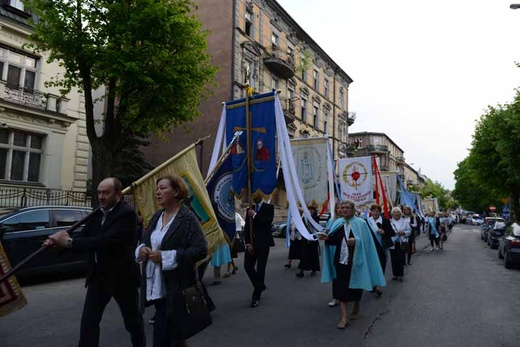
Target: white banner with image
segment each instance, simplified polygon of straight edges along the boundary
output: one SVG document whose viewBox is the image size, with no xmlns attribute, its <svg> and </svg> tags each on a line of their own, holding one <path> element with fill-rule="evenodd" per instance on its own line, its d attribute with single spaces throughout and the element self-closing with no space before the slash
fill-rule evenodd
<svg viewBox="0 0 520 347">
<path fill-rule="evenodd" d="M 367 204 L 374 201 L 373 194 L 373 183 L 372 162 L 372 158 L 368 156 L 369 157 L 360 157 L 339 159 L 338 165 L 339 169 L 339 177 L 342 200 L 352 200 L 356 205 Z"/>
</svg>

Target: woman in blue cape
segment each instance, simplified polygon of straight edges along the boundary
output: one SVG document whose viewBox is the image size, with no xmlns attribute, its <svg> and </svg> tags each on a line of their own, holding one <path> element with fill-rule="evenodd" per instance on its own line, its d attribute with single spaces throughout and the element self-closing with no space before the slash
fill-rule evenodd
<svg viewBox="0 0 520 347">
<path fill-rule="evenodd" d="M 376 286 L 385 286 L 386 282 L 380 264 L 372 236 L 365 221 L 355 216 L 355 203 L 347 200 L 341 203 L 340 211 L 342 218 L 333 221 L 329 234 L 321 233 L 319 238 L 325 241 L 322 275 L 322 283 L 333 282 L 333 296 L 340 301 L 341 313 L 341 318 L 337 326 L 343 330 L 349 323 L 348 302 L 354 302 L 354 307 L 350 318 L 354 320 L 359 316 L 360 302 L 363 290 L 371 291 Z"/>
</svg>

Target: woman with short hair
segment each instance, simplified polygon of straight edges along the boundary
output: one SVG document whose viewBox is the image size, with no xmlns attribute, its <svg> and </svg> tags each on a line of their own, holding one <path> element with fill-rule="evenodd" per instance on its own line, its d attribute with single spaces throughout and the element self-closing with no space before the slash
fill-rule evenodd
<svg viewBox="0 0 520 347">
<path fill-rule="evenodd" d="M 404 244 L 408 244 L 408 239 L 411 233 L 411 228 L 408 220 L 403 217 L 402 210 L 398 207 L 394 207 L 391 212 L 392 217 L 391 221 L 391 225 L 396 235 L 392 237 L 394 244 L 390 249 L 393 276 L 393 280 L 404 281 L 405 249 Z"/>
</svg>

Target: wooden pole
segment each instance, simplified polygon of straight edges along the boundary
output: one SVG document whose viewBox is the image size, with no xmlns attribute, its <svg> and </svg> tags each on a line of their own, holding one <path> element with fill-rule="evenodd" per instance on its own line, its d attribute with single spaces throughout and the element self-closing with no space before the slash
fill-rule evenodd
<svg viewBox="0 0 520 347">
<path fill-rule="evenodd" d="M 248 173 L 247 177 L 248 181 L 248 198 L 249 210 L 253 209 L 252 208 L 252 174 L 253 170 L 252 149 L 252 138 L 251 134 L 252 122 L 251 115 L 249 110 L 249 106 L 250 88 L 248 84 L 246 87 L 246 98 L 245 102 L 246 122 L 247 151 L 247 161 Z M 249 223 L 250 243 L 253 247 L 253 222 L 248 212 Z M 253 249 L 254 252 L 254 246 Z"/>
</svg>

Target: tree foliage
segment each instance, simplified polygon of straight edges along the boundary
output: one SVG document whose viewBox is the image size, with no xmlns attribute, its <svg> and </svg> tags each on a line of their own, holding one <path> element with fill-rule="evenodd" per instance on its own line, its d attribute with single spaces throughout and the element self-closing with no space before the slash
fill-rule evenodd
<svg viewBox="0 0 520 347">
<path fill-rule="evenodd" d="M 520 179 L 520 95 L 518 90 L 514 100 L 511 104 L 498 105 L 494 107 L 490 106 L 480 118 L 476 125 L 469 156 L 459 166 L 455 173 L 457 179 L 456 192 L 460 199 L 464 195 L 464 199 L 473 200 L 473 203 L 481 205 L 492 204 L 497 204 L 496 200 L 505 197 L 511 197 L 511 208 L 515 216 L 519 216 Z M 481 191 L 480 197 L 471 198 L 468 185 L 476 185 Z"/>
<path fill-rule="evenodd" d="M 211 65 L 206 42 L 207 33 L 203 30 L 200 22 L 192 13 L 194 5 L 188 0 L 28 0 L 25 5 L 36 14 L 38 19 L 34 24 L 31 47 L 36 51 L 46 51 L 50 53 L 49 61 L 58 61 L 65 70 L 64 74 L 53 77 L 47 84 L 61 88 L 64 94 L 74 88 L 79 88 L 84 94 L 88 137 L 93 150 L 93 189 L 103 177 L 114 174 L 116 150 L 123 148 L 130 134 L 143 137 L 188 123 L 200 114 L 198 106 L 206 94 L 207 85 L 213 81 L 216 71 Z M 105 87 L 105 113 L 103 118 L 104 132 L 101 136 L 96 134 L 94 123 L 94 106 L 93 91 L 101 87 Z"/>
</svg>

